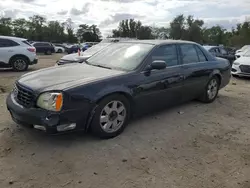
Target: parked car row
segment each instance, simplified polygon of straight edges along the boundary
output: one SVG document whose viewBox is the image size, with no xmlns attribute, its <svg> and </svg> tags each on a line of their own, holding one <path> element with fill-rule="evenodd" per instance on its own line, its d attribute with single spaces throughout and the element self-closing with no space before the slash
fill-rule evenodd
<svg viewBox="0 0 250 188">
<path fill-rule="evenodd" d="M 205 49 L 213 55 L 217 57 L 219 57 L 229 60 L 230 64 L 232 65 L 232 64 L 235 59 L 235 55 L 231 53 L 228 52 L 224 47 L 220 46 L 203 46 Z"/>
<path fill-rule="evenodd" d="M 69 54 L 76 53 L 80 50 L 82 52 L 83 52 L 94 45 L 99 44 L 96 42 L 85 42 L 87 43 L 83 43 L 79 45 L 79 44 L 70 45 L 66 47 L 66 52 Z"/>
<path fill-rule="evenodd" d="M 117 41 L 113 41 L 101 42 L 87 49 L 88 50 L 81 51 L 80 55 L 80 57 L 78 53 L 75 53 L 77 52 L 67 55 L 63 56 L 60 60 L 57 61 L 56 65 L 62 65 L 72 63 L 81 63 L 83 62 L 95 54 L 111 44 L 115 42 L 119 42 L 119 40 L 115 40 Z"/>
</svg>

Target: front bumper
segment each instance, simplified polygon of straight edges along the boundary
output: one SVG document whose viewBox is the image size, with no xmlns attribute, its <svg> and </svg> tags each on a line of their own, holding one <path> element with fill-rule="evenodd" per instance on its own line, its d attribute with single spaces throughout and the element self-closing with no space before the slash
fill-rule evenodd
<svg viewBox="0 0 250 188">
<path fill-rule="evenodd" d="M 90 111 L 74 110 L 66 110 L 59 112 L 53 112 L 49 111 L 39 108 L 26 108 L 19 104 L 17 102 L 14 98 L 14 96 L 11 92 L 7 98 L 6 102 L 7 106 L 7 108 L 9 111 L 14 122 L 21 125 L 38 129 L 42 130 L 49 134 L 55 134 L 63 132 L 80 130 L 84 130 L 88 119 L 88 112 Z"/>
<path fill-rule="evenodd" d="M 242 72 L 241 68 L 240 70 L 240 65 L 235 65 L 234 63 L 231 70 L 231 74 L 234 75 L 239 76 L 250 77 L 250 71 L 249 73 L 247 72 Z"/>
</svg>

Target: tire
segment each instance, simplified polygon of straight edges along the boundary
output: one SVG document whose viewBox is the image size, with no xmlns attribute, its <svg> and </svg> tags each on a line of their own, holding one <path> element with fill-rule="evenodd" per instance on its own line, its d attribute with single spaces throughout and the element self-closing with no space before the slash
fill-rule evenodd
<svg viewBox="0 0 250 188">
<path fill-rule="evenodd" d="M 52 54 L 51 50 L 48 50 L 44 53 L 47 55 L 51 55 Z"/>
<path fill-rule="evenodd" d="M 98 103 L 98 107 L 96 109 L 91 123 L 90 128 L 93 134 L 98 137 L 103 139 L 107 139 L 115 137 L 122 133 L 128 123 L 128 122 L 130 118 L 130 105 L 129 101 L 125 96 L 116 94 L 115 95 L 111 95 L 103 99 Z M 117 105 L 115 109 L 113 105 Z"/>
<path fill-rule="evenodd" d="M 218 94 L 220 83 L 220 81 L 218 77 L 217 76 L 213 76 L 209 81 L 206 86 L 201 97 L 198 99 L 202 102 L 207 103 L 212 103 L 216 98 Z M 210 93 L 209 91 L 210 89 Z"/>
<path fill-rule="evenodd" d="M 62 50 L 60 49 L 59 48 L 57 52 L 59 53 L 62 53 Z"/>
<path fill-rule="evenodd" d="M 12 67 L 14 71 L 19 71 L 17 72 L 26 71 L 28 68 L 28 59 L 24 57 L 23 57 L 19 56 L 21 57 L 16 57 L 11 60 L 11 62 L 10 62 Z"/>
</svg>

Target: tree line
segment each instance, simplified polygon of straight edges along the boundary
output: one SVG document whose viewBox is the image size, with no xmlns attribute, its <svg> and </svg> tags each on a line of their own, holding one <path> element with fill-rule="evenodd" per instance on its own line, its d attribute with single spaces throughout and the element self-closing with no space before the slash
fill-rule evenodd
<svg viewBox="0 0 250 188">
<path fill-rule="evenodd" d="M 142 24 L 141 20 L 128 19 L 120 21 L 117 29 L 112 30 L 112 34 L 108 37 L 124 37 L 142 39 L 177 39 L 194 41 L 201 44 L 216 45 L 222 44 L 228 46 L 240 47 L 247 44 L 250 44 L 250 22 L 246 21 L 238 24 L 230 30 L 228 30 L 218 25 L 209 28 L 205 27 L 204 21 L 201 19 L 196 19 L 192 16 L 177 15 L 170 23 L 169 26 L 163 27 L 154 27 Z M 48 21 L 43 16 L 35 15 L 27 19 L 22 18 L 18 19 L 5 18 L 5 17 L 0 18 L 0 35 L 14 36 L 26 38 L 33 41 L 67 42 L 69 43 L 86 42 L 97 42 L 101 40 L 101 33 L 97 25 L 80 24 L 75 30 L 73 21 L 69 18 L 64 22 L 54 21 Z"/>
<path fill-rule="evenodd" d="M 0 18 L 0 35 L 10 36 L 14 36 L 28 39 L 31 41 L 47 41 L 57 43 L 61 43 L 65 42 L 70 43 L 84 42 L 96 42 L 100 41 L 101 34 L 99 28 L 95 25 L 91 25 L 83 24 L 79 25 L 75 32 L 73 26 L 73 22 L 69 17 L 65 22 L 61 23 L 58 21 L 48 21 L 43 17 L 38 15 L 34 15 L 34 16 L 27 19 L 22 18 L 18 19 L 5 18 L 5 17 Z"/>
<path fill-rule="evenodd" d="M 237 24 L 236 27 L 231 29 L 232 30 L 227 30 L 221 26 L 217 25 L 209 28 L 204 27 L 204 21 L 200 19 L 194 19 L 194 17 L 190 15 L 186 17 L 182 14 L 176 16 L 170 23 L 168 27 L 154 27 L 142 25 L 141 21 L 132 19 L 122 20 L 119 24 L 118 28 L 113 30 L 111 37 L 125 37 L 141 39 L 176 39 L 193 41 L 201 44 L 214 45 L 218 45 L 222 44 L 228 46 L 240 47 L 247 44 L 250 44 L 250 22 L 246 21 L 242 23 Z"/>
</svg>

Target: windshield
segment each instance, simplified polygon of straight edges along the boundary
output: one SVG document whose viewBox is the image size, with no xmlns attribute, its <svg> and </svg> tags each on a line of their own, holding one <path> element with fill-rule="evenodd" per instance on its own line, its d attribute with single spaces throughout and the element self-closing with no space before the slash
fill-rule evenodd
<svg viewBox="0 0 250 188">
<path fill-rule="evenodd" d="M 145 44 L 125 43 L 115 43 L 105 48 L 100 52 L 88 59 L 88 64 L 96 66 L 100 66 L 109 68 L 114 69 L 128 70 L 126 71 L 134 70 L 141 63 L 144 58 L 154 46 L 155 45 Z"/>
<path fill-rule="evenodd" d="M 97 44 L 91 47 L 84 51 L 84 55 L 85 53 L 92 54 L 93 54 L 101 50 L 107 46 L 111 44 L 109 43 L 101 43 Z"/>
</svg>

